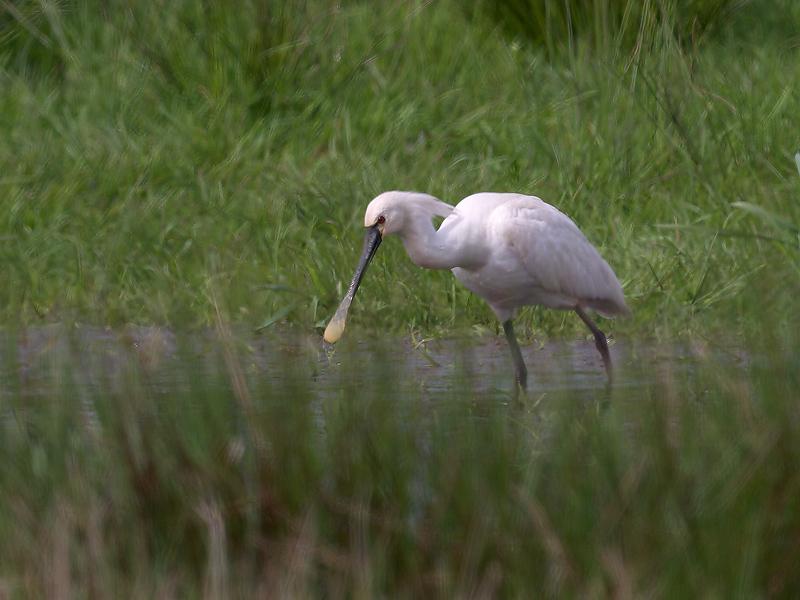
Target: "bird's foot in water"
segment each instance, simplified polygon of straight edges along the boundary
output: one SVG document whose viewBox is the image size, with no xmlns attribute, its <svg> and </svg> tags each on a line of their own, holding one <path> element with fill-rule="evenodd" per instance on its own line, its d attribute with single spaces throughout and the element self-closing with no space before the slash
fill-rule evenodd
<svg viewBox="0 0 800 600">
<path fill-rule="evenodd" d="M 527 374 L 523 374 L 521 378 L 519 374 L 517 374 L 514 379 L 512 396 L 514 400 L 519 400 L 523 399 L 527 397 Z"/>
</svg>

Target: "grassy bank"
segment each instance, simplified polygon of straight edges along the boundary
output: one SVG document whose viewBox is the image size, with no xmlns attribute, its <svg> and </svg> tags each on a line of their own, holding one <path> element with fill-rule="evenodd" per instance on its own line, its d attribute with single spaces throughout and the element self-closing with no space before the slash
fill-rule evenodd
<svg viewBox="0 0 800 600">
<path fill-rule="evenodd" d="M 125 342 L 109 369 L 109 356 L 78 343 L 46 344 L 40 354 L 17 355 L 15 342 L 3 347 L 0 434 L 0 590 L 11 597 L 292 597 L 518 597 L 522 596 L 637 597 L 795 597 L 799 591 L 800 521 L 796 500 L 800 489 L 800 428 L 796 407 L 800 368 L 797 354 L 765 338 L 740 360 L 720 361 L 697 353 L 680 376 L 661 360 L 655 375 L 637 362 L 620 367 L 620 385 L 610 395 L 557 390 L 514 403 L 505 392 L 479 390 L 457 374 L 434 394 L 405 375 L 407 357 L 389 346 L 373 345 L 368 377 L 359 363 L 319 366 L 312 355 L 272 351 L 266 364 L 251 368 L 258 355 L 226 335 L 224 328 L 200 361 L 191 349 L 159 357 L 157 337 L 146 343 Z M 322 368 L 331 385 L 321 390 L 312 374 Z M 452 358 L 469 365 L 469 355 Z"/>
<path fill-rule="evenodd" d="M 747 5 L 697 40 L 654 25 L 641 44 L 607 42 L 604 50 L 576 35 L 568 49 L 556 32 L 549 45 L 522 36 L 478 10 L 475 15 L 452 2 L 366 4 L 241 2 L 238 11 L 190 0 L 170 3 L 21 3 L 0 13 L 0 256 L 5 282 L 0 291 L 0 322 L 31 323 L 78 319 L 100 324 L 141 323 L 203 324 L 212 321 L 217 306 L 234 320 L 253 326 L 286 318 L 306 331 L 328 318 L 349 278 L 359 246 L 362 209 L 373 195 L 385 189 L 423 189 L 451 202 L 477 190 L 515 190 L 538 194 L 573 216 L 621 277 L 637 319 L 612 326 L 622 334 L 713 334 L 759 328 L 761 310 L 792 320 L 800 273 L 798 238 L 800 177 L 792 157 L 800 147 L 797 131 L 800 73 L 795 26 L 800 20 L 795 2 Z M 423 272 L 409 263 L 398 243 L 386 243 L 370 273 L 353 314 L 354 325 L 432 332 L 494 323 L 490 311 L 443 273 Z M 524 318 L 537 331 L 555 332 L 579 327 L 561 315 L 530 312 Z"/>
<path fill-rule="evenodd" d="M 82 2 L 0 1 L 0 597 L 510 597 L 731 597 L 798 596 L 800 551 L 797 297 L 800 292 L 800 134 L 800 5 L 790 0 L 767 2 L 598 0 L 594 3 L 514 0 L 499 3 L 242 0 L 237 6 L 192 0 L 148 2 L 86 0 Z M 582 385 L 555 386 L 546 369 L 531 367 L 532 395 L 517 402 L 484 359 L 508 353 L 502 342 L 482 356 L 471 338 L 464 353 L 436 357 L 406 340 L 496 326 L 487 308 L 444 273 L 416 269 L 395 239 L 383 244 L 352 310 L 352 329 L 333 357 L 320 356 L 315 330 L 337 305 L 360 248 L 362 209 L 376 193 L 390 188 L 425 190 L 451 202 L 480 189 L 535 193 L 571 215 L 619 274 L 636 317 L 609 326 L 626 350 L 613 391 L 592 387 L 593 349 Z M 517 331 L 572 337 L 582 326 L 560 313 L 528 310 Z M 687 352 L 646 361 L 637 344 L 680 336 Z M 407 366 L 413 358 L 438 368 L 435 385 Z M 546 7 L 545 18 L 515 19 L 521 7 Z M 166 325 L 144 339 L 127 323 Z M 251 328 L 284 323 L 258 337 Z M 534 365 L 537 347 L 525 344 Z"/>
</svg>

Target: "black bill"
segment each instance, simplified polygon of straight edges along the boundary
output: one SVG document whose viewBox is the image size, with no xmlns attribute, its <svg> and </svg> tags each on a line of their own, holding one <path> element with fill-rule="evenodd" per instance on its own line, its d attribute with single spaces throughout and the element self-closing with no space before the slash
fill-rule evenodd
<svg viewBox="0 0 800 600">
<path fill-rule="evenodd" d="M 347 314 L 351 303 L 359 287 L 364 274 L 369 264 L 383 239 L 377 226 L 371 226 L 366 234 L 362 251 L 357 267 L 346 294 L 333 317 L 326 328 L 323 339 L 330 343 L 335 343 L 341 336 L 344 330 Z"/>
</svg>

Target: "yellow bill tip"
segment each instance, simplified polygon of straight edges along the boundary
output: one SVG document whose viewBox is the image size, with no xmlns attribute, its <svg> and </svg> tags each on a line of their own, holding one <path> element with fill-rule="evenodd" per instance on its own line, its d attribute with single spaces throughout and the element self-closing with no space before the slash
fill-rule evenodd
<svg viewBox="0 0 800 600">
<path fill-rule="evenodd" d="M 345 328 L 345 321 L 342 319 L 335 319 L 335 318 L 330 321 L 325 330 L 323 338 L 327 343 L 333 344 L 337 342 L 342 335 Z"/>
</svg>

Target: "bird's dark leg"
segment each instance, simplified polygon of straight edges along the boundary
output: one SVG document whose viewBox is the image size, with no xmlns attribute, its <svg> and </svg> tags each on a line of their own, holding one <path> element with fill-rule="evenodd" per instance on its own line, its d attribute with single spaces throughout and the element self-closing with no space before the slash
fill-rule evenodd
<svg viewBox="0 0 800 600">
<path fill-rule="evenodd" d="M 612 381 L 612 366 L 608 348 L 607 339 L 605 335 L 588 316 L 580 306 L 576 306 L 575 311 L 592 332 L 595 338 L 595 344 L 602 357 L 609 383 Z"/>
<path fill-rule="evenodd" d="M 503 328 L 510 347 L 515 370 L 515 378 L 516 382 L 522 390 L 527 390 L 527 370 L 513 328 L 512 319 L 503 322 Z"/>
</svg>

